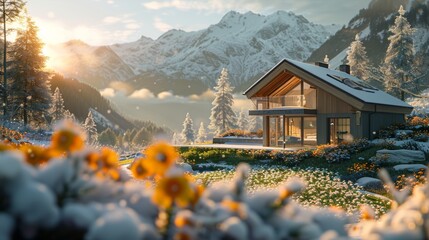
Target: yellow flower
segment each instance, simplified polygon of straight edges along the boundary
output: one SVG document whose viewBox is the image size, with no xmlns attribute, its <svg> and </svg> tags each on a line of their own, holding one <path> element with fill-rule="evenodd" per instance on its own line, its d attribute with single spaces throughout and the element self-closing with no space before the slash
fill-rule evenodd
<svg viewBox="0 0 429 240">
<path fill-rule="evenodd" d="M 38 146 L 27 144 L 23 145 L 21 145 L 19 149 L 20 149 L 23 154 L 24 154 L 26 162 L 34 166 L 40 165 L 45 163 L 49 161 L 53 156 L 54 158 L 53 152 L 48 149 Z"/>
<path fill-rule="evenodd" d="M 86 155 L 84 159 L 87 163 L 89 168 L 94 171 L 97 177 L 103 178 L 107 177 L 117 181 L 120 177 L 118 169 L 119 156 L 115 151 L 106 147 L 101 149 L 100 153 L 91 152 Z"/>
<path fill-rule="evenodd" d="M 182 176 L 166 177 L 160 179 L 155 189 L 155 191 L 152 197 L 152 201 L 159 206 L 165 209 L 170 208 L 174 202 L 181 207 L 186 207 L 192 200 L 193 196 L 193 192 L 186 176 L 180 175 Z"/>
<path fill-rule="evenodd" d="M 62 129 L 54 133 L 52 137 L 51 144 L 51 148 L 54 150 L 61 152 L 71 152 L 78 151 L 84 148 L 84 141 L 79 134 L 74 131 L 66 129 Z"/>
<path fill-rule="evenodd" d="M 175 149 L 175 148 L 168 144 L 164 142 L 160 142 L 151 146 L 150 146 L 145 150 L 145 154 L 148 168 L 151 173 L 160 175 L 164 175 L 167 170 L 174 164 L 179 155 Z"/>
<path fill-rule="evenodd" d="M 138 179 L 145 179 L 150 176 L 149 170 L 148 170 L 146 165 L 147 161 L 144 159 L 137 159 L 137 160 L 133 162 L 130 169 L 134 177 Z"/>
</svg>

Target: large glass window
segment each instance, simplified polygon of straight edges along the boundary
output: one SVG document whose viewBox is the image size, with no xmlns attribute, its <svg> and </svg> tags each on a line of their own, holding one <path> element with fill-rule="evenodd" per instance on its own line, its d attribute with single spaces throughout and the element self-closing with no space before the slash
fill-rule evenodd
<svg viewBox="0 0 429 240">
<path fill-rule="evenodd" d="M 284 131 L 283 130 L 283 126 L 282 117 L 280 116 L 271 116 L 270 119 L 269 128 L 270 126 L 270 146 L 276 147 L 279 146 L 283 146 L 283 135 Z"/>
<path fill-rule="evenodd" d="M 316 117 L 304 117 L 304 135 L 303 137 L 304 141 L 304 145 L 317 145 L 317 134 Z"/>
<path fill-rule="evenodd" d="M 329 121 L 329 130 L 330 128 L 329 134 L 330 132 L 329 137 L 330 143 L 335 144 L 337 144 L 343 142 L 346 136 L 350 135 L 350 118 L 330 118 Z"/>
<path fill-rule="evenodd" d="M 304 83 L 304 103 L 303 105 L 305 108 L 316 109 L 316 89 L 310 85 L 306 83 Z"/>
</svg>

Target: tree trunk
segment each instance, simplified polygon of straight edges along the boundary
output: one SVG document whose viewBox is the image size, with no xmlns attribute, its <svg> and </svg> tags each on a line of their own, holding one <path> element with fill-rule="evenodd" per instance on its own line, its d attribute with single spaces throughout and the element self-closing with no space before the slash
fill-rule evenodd
<svg viewBox="0 0 429 240">
<path fill-rule="evenodd" d="M 2 6 L 3 10 L 3 14 L 2 18 L 3 22 L 3 115 L 4 121 L 6 120 L 7 116 L 7 70 L 6 63 L 7 57 L 6 59 L 7 49 L 7 44 L 6 17 L 6 4 L 4 0 Z"/>
</svg>

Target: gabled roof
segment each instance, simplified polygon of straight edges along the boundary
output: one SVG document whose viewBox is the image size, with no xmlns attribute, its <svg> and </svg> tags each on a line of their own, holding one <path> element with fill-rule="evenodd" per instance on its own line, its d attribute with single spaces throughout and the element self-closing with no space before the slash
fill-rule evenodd
<svg viewBox="0 0 429 240">
<path fill-rule="evenodd" d="M 413 107 L 401 100 L 369 85 L 364 81 L 344 72 L 330 69 L 289 59 L 284 59 L 258 80 L 248 89 L 243 93 L 249 98 L 253 96 L 257 91 L 266 85 L 280 72 L 286 70 L 300 77 L 304 73 L 305 73 L 322 82 L 319 87 L 323 88 L 327 84 L 335 90 L 346 94 L 365 104 L 377 104 L 412 109 Z M 331 93 L 335 95 L 335 92 L 327 91 Z"/>
</svg>

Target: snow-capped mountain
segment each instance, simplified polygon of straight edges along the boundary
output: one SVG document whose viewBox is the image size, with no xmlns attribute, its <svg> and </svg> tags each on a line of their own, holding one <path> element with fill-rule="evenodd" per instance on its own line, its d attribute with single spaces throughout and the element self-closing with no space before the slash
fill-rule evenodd
<svg viewBox="0 0 429 240">
<path fill-rule="evenodd" d="M 154 82 L 165 86 L 177 80 L 189 81 L 188 89 L 195 83 L 200 84 L 199 90 L 204 90 L 204 87 L 213 86 L 222 68 L 228 68 L 231 82 L 237 87 L 247 85 L 283 58 L 290 58 L 298 60 L 305 60 L 340 27 L 336 25 L 325 26 L 312 23 L 302 16 L 298 16 L 291 12 L 279 11 L 273 14 L 265 16 L 249 12 L 243 14 L 232 11 L 224 16 L 220 22 L 200 31 L 188 32 L 177 30 L 170 30 L 155 40 L 144 37 L 134 42 L 101 47 L 90 47 L 81 43 L 70 42 L 62 45 L 66 50 L 66 57 L 70 59 L 72 67 L 56 69 L 64 74 L 78 77 L 94 86 L 101 88 L 106 86 L 109 81 L 120 80 L 127 80 L 136 87 L 145 87 L 157 92 Z M 190 93 L 196 88 L 191 88 Z"/>
<path fill-rule="evenodd" d="M 422 61 L 422 65 L 426 67 L 429 62 L 429 0 L 372 0 L 367 8 L 359 11 L 361 12 L 351 19 L 347 26 L 341 29 L 318 49 L 313 52 L 308 60 L 309 62 L 320 61 L 326 54 L 331 58 L 330 65 L 334 68 L 340 65 L 346 57 L 348 48 L 358 32 L 366 48 L 371 63 L 376 67 L 384 60 L 385 54 L 389 43 L 388 38 L 390 34 L 389 29 L 393 24 L 398 12 L 399 7 L 403 5 L 406 10 L 405 16 L 415 29 L 414 38 L 414 45 L 416 52 L 416 60 Z"/>
</svg>

